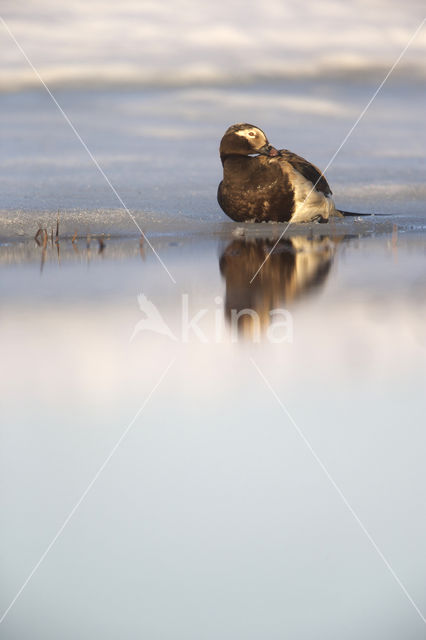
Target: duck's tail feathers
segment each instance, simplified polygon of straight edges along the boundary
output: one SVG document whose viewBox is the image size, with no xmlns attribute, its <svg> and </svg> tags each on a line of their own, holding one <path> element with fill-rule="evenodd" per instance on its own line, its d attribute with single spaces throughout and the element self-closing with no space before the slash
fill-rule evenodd
<svg viewBox="0 0 426 640">
<path fill-rule="evenodd" d="M 356 217 L 363 216 L 361 217 L 368 216 L 385 216 L 390 214 L 386 214 L 380 213 L 378 214 L 373 212 L 367 213 L 345 211 L 343 210 L 338 210 L 338 213 L 342 214 L 345 217 Z"/>
</svg>

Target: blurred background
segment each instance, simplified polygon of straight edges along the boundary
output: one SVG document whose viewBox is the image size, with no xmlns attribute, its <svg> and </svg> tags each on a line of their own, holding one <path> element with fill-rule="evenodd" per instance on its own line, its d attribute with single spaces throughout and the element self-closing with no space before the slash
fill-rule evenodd
<svg viewBox="0 0 426 640">
<path fill-rule="evenodd" d="M 424 3 L 411 0 L 402 4 L 394 0 L 354 0 L 350 3 L 328 0 L 320 3 L 272 0 L 265 5 L 259 2 L 232 0 L 227 4 L 192 0 L 166 0 L 162 3 L 125 0 L 119 3 L 97 0 L 89 3 L 79 0 L 59 4 L 51 0 L 21 3 L 2 0 L 2 14 L 30 58 L 48 84 L 57 86 L 78 85 L 116 86 L 129 84 L 168 87 L 172 85 L 223 83 L 249 83 L 262 78 L 317 77 L 384 74 L 424 16 Z M 1 89 L 18 89 L 39 84 L 18 50 L 2 36 Z M 426 46 L 426 36 L 423 32 L 413 44 L 399 67 L 399 72 L 408 71 L 422 73 Z"/>
<path fill-rule="evenodd" d="M 215 203 L 215 193 L 221 170 L 216 150 L 224 130 L 234 122 L 249 121 L 263 128 L 275 146 L 291 149 L 324 167 L 424 16 L 424 3 L 413 0 L 402 3 L 395 0 L 354 0 L 348 3 L 330 0 L 319 3 L 271 0 L 267 3 L 233 0 L 226 3 L 189 0 L 166 0 L 162 3 L 97 0 L 89 3 L 77 0 L 59 4 L 50 0 L 21 3 L 2 0 L 1 15 L 129 206 L 149 212 L 214 220 L 223 217 Z M 3 126 L 1 188 L 3 208 L 42 210 L 65 208 L 93 209 L 117 207 L 116 199 L 49 98 L 20 51 L 2 25 L 0 44 L 0 113 Z M 405 207 L 408 190 L 417 197 L 423 180 L 418 172 L 418 159 L 422 156 L 425 140 L 418 124 L 424 94 L 426 35 L 424 28 L 417 36 L 357 130 L 327 173 L 331 182 L 344 197 L 344 207 L 379 204 Z M 366 188 L 361 199 L 360 185 Z"/>
<path fill-rule="evenodd" d="M 425 131 L 424 127 L 426 28 L 418 35 L 326 173 L 338 206 L 348 210 L 388 212 L 399 216 L 347 220 L 327 225 L 293 225 L 254 285 L 248 284 L 281 229 L 280 225 L 245 225 L 242 235 L 220 210 L 215 195 L 222 171 L 217 147 L 227 126 L 244 120 L 262 127 L 275 147 L 288 148 L 325 167 L 424 17 L 424 3 L 411 0 L 229 1 L 0 0 L 0 14 L 177 280 L 170 279 L 133 224 L 5 28 L 0 23 L 0 354 L 1 425 L 0 433 L 0 617 L 11 602 L 116 443 L 148 397 L 148 404 L 0 627 L 0 640 L 109 640 L 143 638 L 150 640 L 319 640 L 424 640 L 425 625 L 249 360 L 254 359 L 383 552 L 421 611 L 426 615 L 425 408 Z M 248 335 L 233 343 L 227 327 L 231 307 L 254 307 L 268 320 L 269 306 L 284 305 L 293 314 L 294 338 L 291 343 L 251 342 Z M 205 309 L 200 326 L 210 340 L 183 343 L 147 330 L 131 337 L 144 315 L 137 301 L 141 292 L 155 305 L 177 336 L 182 326 L 182 293 L 189 297 L 190 317 Z M 47 229 L 42 246 L 33 239 L 39 226 Z M 174 364 L 151 398 L 152 389 L 173 359 Z M 215 341 L 217 320 L 223 322 L 223 340 Z M 53 236 L 59 210 L 59 235 Z"/>
</svg>

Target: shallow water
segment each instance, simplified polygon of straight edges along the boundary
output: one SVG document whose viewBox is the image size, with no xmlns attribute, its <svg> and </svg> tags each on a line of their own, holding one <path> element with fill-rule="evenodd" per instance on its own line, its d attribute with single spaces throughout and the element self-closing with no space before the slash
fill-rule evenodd
<svg viewBox="0 0 426 640">
<path fill-rule="evenodd" d="M 92 238 L 89 249 L 83 237 L 74 246 L 68 238 L 41 248 L 32 240 L 1 245 L 3 306 L 1 324 L 2 371 L 1 526 L 2 565 L 1 604 L 4 610 L 133 419 L 140 412 L 116 451 L 2 624 L 2 638 L 92 638 L 95 631 L 105 638 L 142 636 L 164 638 L 282 638 L 424 638 L 424 624 L 341 497 L 341 491 L 421 610 L 425 612 L 426 541 L 424 435 L 426 353 L 425 234 L 391 226 L 391 231 L 348 232 L 347 227 L 313 225 L 309 232 L 286 235 L 252 284 L 248 284 L 278 233 L 252 226 L 241 233 L 233 227 L 214 234 L 152 235 L 151 241 L 176 281 L 174 285 L 152 253 L 135 238 Z M 231 330 L 232 311 L 253 310 Z M 200 312 L 197 330 L 185 330 L 186 322 Z M 280 310 L 272 326 L 269 311 Z"/>
</svg>

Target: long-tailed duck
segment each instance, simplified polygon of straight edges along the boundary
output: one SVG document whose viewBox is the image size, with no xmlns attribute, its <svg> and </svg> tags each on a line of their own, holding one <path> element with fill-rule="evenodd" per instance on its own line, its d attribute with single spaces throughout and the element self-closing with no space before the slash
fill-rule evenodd
<svg viewBox="0 0 426 640">
<path fill-rule="evenodd" d="M 301 157 L 285 149 L 279 151 L 270 145 L 264 132 L 258 127 L 245 123 L 231 125 L 225 133 L 220 144 L 220 155 L 223 167 L 224 177 L 219 186 L 217 196 L 220 207 L 232 219 L 236 221 L 325 222 L 331 217 L 340 217 L 349 212 L 342 212 L 336 209 L 332 197 L 332 192 L 325 177 L 317 167 Z"/>
</svg>

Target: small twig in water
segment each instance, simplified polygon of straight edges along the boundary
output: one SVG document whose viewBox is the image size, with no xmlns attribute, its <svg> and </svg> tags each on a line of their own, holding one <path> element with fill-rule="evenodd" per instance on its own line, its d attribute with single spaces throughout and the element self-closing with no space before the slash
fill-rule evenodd
<svg viewBox="0 0 426 640">
<path fill-rule="evenodd" d="M 46 249 L 48 241 L 48 233 L 47 229 L 40 229 L 40 230 L 43 234 L 43 238 L 42 251 L 40 267 L 40 273 L 42 273 L 45 261 L 46 255 Z"/>
<path fill-rule="evenodd" d="M 42 228 L 39 228 L 36 233 L 34 239 L 37 245 L 40 246 L 41 246 L 41 242 L 39 236 L 43 234 L 43 232 Z"/>
</svg>

